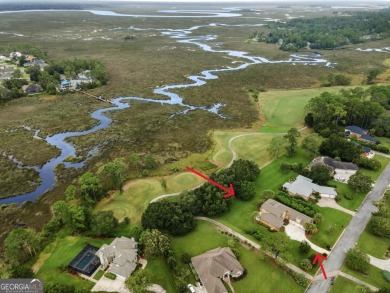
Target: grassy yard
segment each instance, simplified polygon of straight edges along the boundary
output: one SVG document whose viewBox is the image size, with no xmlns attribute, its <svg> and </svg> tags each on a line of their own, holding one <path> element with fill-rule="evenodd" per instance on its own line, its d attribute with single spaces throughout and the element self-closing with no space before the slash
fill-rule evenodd
<svg viewBox="0 0 390 293">
<path fill-rule="evenodd" d="M 95 280 L 100 280 L 101 276 L 102 277 L 104 273 L 104 271 L 100 270 L 98 272 L 97 271 L 93 277 Z"/>
<path fill-rule="evenodd" d="M 382 273 L 382 270 L 371 265 L 369 267 L 368 275 L 365 275 L 348 268 L 345 264 L 342 268 L 342 271 L 361 280 L 378 288 L 390 288 L 390 283 L 385 280 Z"/>
<path fill-rule="evenodd" d="M 330 208 L 321 208 L 320 212 L 323 216 L 324 220 L 319 226 L 319 232 L 313 235 L 310 239 L 310 241 L 319 246 L 325 248 L 328 246 L 332 247 L 336 242 L 342 232 L 348 224 L 352 216 L 341 211 Z M 330 225 L 333 225 L 334 231 L 330 233 L 327 232 L 327 230 Z"/>
<path fill-rule="evenodd" d="M 385 157 L 380 155 L 376 155 L 375 154 L 374 159 L 378 160 L 381 164 L 381 169 L 377 170 L 378 171 L 373 171 L 361 168 L 360 172 L 361 171 L 364 174 L 369 176 L 374 180 L 375 180 L 379 177 L 390 161 L 390 158 Z"/>
<path fill-rule="evenodd" d="M 333 181 L 331 183 L 337 186 L 336 190 L 337 194 L 341 196 L 341 198 L 338 202 L 339 205 L 350 210 L 354 211 L 360 206 L 367 194 L 362 192 L 357 192 L 352 189 L 349 185 L 344 183 Z M 343 196 L 347 194 L 352 194 L 353 197 L 350 201 Z"/>
<path fill-rule="evenodd" d="M 304 126 L 304 107 L 310 99 L 320 95 L 321 93 L 326 91 L 331 92 L 336 92 L 345 87 L 334 87 L 330 88 L 323 88 L 291 90 L 286 90 L 263 92 L 259 94 L 260 108 L 264 116 L 266 121 L 264 125 L 261 129 L 261 132 L 284 132 L 293 127 L 300 128 Z"/>
<path fill-rule="evenodd" d="M 346 293 L 344 292 L 353 293 L 359 293 L 361 292 L 358 288 L 360 285 L 348 279 L 341 276 L 338 276 L 334 283 L 329 292 L 332 293 Z"/>
<path fill-rule="evenodd" d="M 385 251 L 389 248 L 390 244 L 390 242 L 387 238 L 383 238 L 376 236 L 369 232 L 366 228 L 361 235 L 358 241 L 358 245 L 362 251 L 375 257 L 381 259 L 383 259 Z"/>
<path fill-rule="evenodd" d="M 107 198 L 105 198 L 99 202 L 95 209 L 96 211 L 107 210 L 112 210 L 117 218 L 121 220 L 126 216 L 130 218 L 132 224 L 139 225 L 142 213 L 146 208 L 150 201 L 155 197 L 162 194 L 173 193 L 180 192 L 195 187 L 205 181 L 197 175 L 187 172 L 165 177 L 166 183 L 166 189 L 163 188 L 162 184 L 162 178 L 156 178 L 133 180 L 126 184 L 124 192 L 117 192 Z"/>
<path fill-rule="evenodd" d="M 236 293 L 257 292 L 304 292 L 303 288 L 298 286 L 288 274 L 273 265 L 271 261 L 256 254 L 252 251 L 239 246 L 240 256 L 240 262 L 244 268 L 248 271 L 248 275 L 243 280 L 233 283 Z M 183 237 L 171 237 L 173 251 L 179 262 L 183 253 L 187 253 L 191 256 L 196 256 L 214 248 L 227 246 L 229 238 L 219 233 L 214 226 L 210 223 L 198 221 L 196 230 Z"/>
<path fill-rule="evenodd" d="M 103 244 L 111 243 L 112 239 L 97 239 L 80 236 L 72 237 L 74 236 L 67 236 L 61 232 L 57 239 L 46 247 L 41 253 L 34 267 L 39 268 L 39 269 L 36 275 L 37 278 L 42 278 L 46 284 L 51 283 L 63 283 L 73 285 L 77 288 L 89 290 L 94 286 L 94 283 L 72 275 L 65 271 L 63 272 L 58 268 L 68 265 L 71 260 L 83 249 L 86 244 L 90 244 L 99 247 Z"/>
<path fill-rule="evenodd" d="M 168 266 L 165 259 L 162 257 L 157 258 L 152 260 L 148 260 L 147 267 L 146 265 L 145 271 L 148 272 L 151 277 L 151 281 L 152 283 L 161 285 L 168 293 L 175 293 L 175 287 L 173 275 Z"/>
</svg>

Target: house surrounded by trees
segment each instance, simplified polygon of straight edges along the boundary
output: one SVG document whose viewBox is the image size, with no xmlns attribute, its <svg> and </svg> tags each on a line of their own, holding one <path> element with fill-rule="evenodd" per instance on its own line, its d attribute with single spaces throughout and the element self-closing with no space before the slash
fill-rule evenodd
<svg viewBox="0 0 390 293">
<path fill-rule="evenodd" d="M 361 141 L 365 142 L 370 143 L 378 144 L 379 142 L 378 140 L 371 136 L 368 130 L 361 128 L 357 126 L 347 126 L 345 129 L 345 135 L 348 137 L 354 137 Z"/>
<path fill-rule="evenodd" d="M 329 157 L 316 157 L 308 166 L 309 171 L 312 167 L 319 165 L 325 165 L 329 167 L 330 167 L 333 172 L 334 179 L 337 181 L 345 183 L 348 182 L 349 178 L 353 175 L 358 171 L 358 167 L 356 164 L 349 162 L 343 162 L 335 160 Z"/>
</svg>

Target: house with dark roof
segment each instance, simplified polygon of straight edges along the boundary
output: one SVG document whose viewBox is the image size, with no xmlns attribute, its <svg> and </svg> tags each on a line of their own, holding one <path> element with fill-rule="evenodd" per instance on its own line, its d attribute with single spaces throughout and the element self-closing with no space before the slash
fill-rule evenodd
<svg viewBox="0 0 390 293">
<path fill-rule="evenodd" d="M 284 221 L 287 221 L 292 224 L 304 230 L 305 223 L 312 223 L 313 219 L 279 202 L 272 199 L 268 199 L 267 201 L 263 203 L 257 216 L 255 220 L 260 221 L 269 226 L 273 229 L 278 230 L 284 225 Z"/>
<path fill-rule="evenodd" d="M 371 143 L 378 144 L 379 142 L 378 140 L 371 136 L 368 130 L 361 128 L 357 126 L 347 126 L 345 129 L 345 136 L 350 137 L 354 137 L 361 141 Z"/>
<path fill-rule="evenodd" d="M 22 89 L 26 94 L 31 95 L 37 94 L 42 92 L 43 90 L 43 88 L 38 84 L 32 84 L 30 85 L 26 85 L 22 86 Z"/>
<path fill-rule="evenodd" d="M 350 162 L 345 162 L 337 161 L 329 157 L 316 157 L 308 166 L 309 171 L 313 166 L 320 165 L 324 165 L 329 166 L 332 170 L 334 179 L 341 182 L 348 182 L 349 178 L 353 175 L 358 171 L 358 166 Z"/>
<path fill-rule="evenodd" d="M 299 174 L 296 179 L 290 182 L 286 182 L 282 187 L 291 195 L 299 195 L 305 198 L 305 199 L 309 199 L 313 193 L 318 193 L 322 197 L 331 198 L 335 198 L 337 195 L 335 188 L 324 186 L 318 185 L 312 182 L 313 180 L 309 178 L 305 177 Z"/>
<path fill-rule="evenodd" d="M 125 279 L 130 276 L 135 269 L 137 265 L 138 259 L 138 243 L 132 238 L 128 238 L 123 236 L 120 238 L 115 238 L 111 244 L 109 245 L 104 244 L 95 254 L 99 257 L 102 268 L 104 270 L 108 268 L 108 271 L 120 277 Z"/>
<path fill-rule="evenodd" d="M 208 293 L 226 293 L 228 292 L 223 283 L 222 284 L 222 279 L 231 277 L 236 278 L 240 276 L 244 273 L 244 269 L 230 248 L 227 247 L 221 248 L 220 247 L 209 251 L 201 255 L 191 258 L 191 261 L 195 269 L 198 274 L 200 279 Z"/>
<path fill-rule="evenodd" d="M 27 68 L 29 67 L 38 66 L 39 66 L 41 70 L 45 70 L 43 69 L 47 66 L 49 66 L 44 60 L 38 59 L 36 59 L 30 62 L 27 62 L 22 65 Z"/>
</svg>

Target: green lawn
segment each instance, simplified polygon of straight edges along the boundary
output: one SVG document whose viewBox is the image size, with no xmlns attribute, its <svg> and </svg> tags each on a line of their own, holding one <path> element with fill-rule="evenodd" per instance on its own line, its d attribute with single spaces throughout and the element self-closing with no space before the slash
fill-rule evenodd
<svg viewBox="0 0 390 293">
<path fill-rule="evenodd" d="M 293 127 L 299 128 L 304 126 L 304 108 L 310 99 L 320 95 L 321 93 L 326 91 L 331 92 L 337 92 L 344 87 L 334 87 L 330 88 L 321 88 L 297 90 L 286 90 L 263 92 L 259 94 L 260 108 L 262 113 L 265 117 L 266 121 L 260 132 L 283 132 Z"/>
<path fill-rule="evenodd" d="M 162 178 L 153 178 L 134 180 L 127 183 L 124 188 L 125 192 L 117 192 L 109 197 L 101 200 L 95 208 L 95 211 L 108 210 L 112 210 L 117 218 L 122 221 L 125 216 L 130 218 L 132 224 L 139 225 L 140 223 L 142 213 L 146 208 L 151 200 L 157 196 L 163 194 L 180 192 L 195 187 L 205 181 L 197 175 L 188 172 L 184 172 L 165 177 L 167 188 L 163 189 L 161 182 Z"/>
<path fill-rule="evenodd" d="M 99 247 L 104 244 L 110 243 L 113 240 L 108 238 L 104 239 L 97 239 L 80 236 L 72 237 L 74 236 L 65 236 L 66 232 L 61 231 L 57 239 L 47 246 L 41 253 L 37 261 L 40 267 L 41 266 L 36 275 L 36 278 L 42 278 L 46 284 L 51 283 L 63 283 L 73 285 L 77 288 L 89 290 L 94 286 L 94 283 L 74 276 L 70 274 L 66 271 L 60 272 L 59 267 L 68 265 L 71 260 L 83 249 L 86 244 L 90 244 Z"/>
<path fill-rule="evenodd" d="M 100 280 L 101 276 L 102 277 L 104 273 L 104 271 L 100 270 L 98 272 L 97 271 L 93 277 L 95 280 Z"/>
<path fill-rule="evenodd" d="M 152 283 L 161 285 L 168 293 L 175 293 L 175 287 L 173 275 L 168 266 L 165 259 L 163 257 L 159 257 L 159 258 L 151 260 L 147 260 L 148 262 L 145 271 L 149 272 L 149 274 L 151 277 L 151 281 Z"/>
<path fill-rule="evenodd" d="M 323 216 L 324 220 L 319 226 L 319 232 L 313 235 L 310 239 L 310 241 L 319 246 L 325 248 L 326 248 L 328 244 L 331 248 L 335 244 L 342 232 L 348 224 L 352 216 L 341 211 L 330 208 L 321 208 L 320 212 Z M 327 233 L 327 229 L 331 224 L 335 230 L 331 234 Z"/>
<path fill-rule="evenodd" d="M 341 276 L 338 276 L 334 283 L 329 292 L 332 293 L 360 293 L 362 292 L 358 289 L 360 285 L 348 279 Z"/>
<path fill-rule="evenodd" d="M 333 184 L 337 186 L 336 190 L 338 195 L 340 195 L 341 199 L 338 202 L 339 205 L 350 210 L 354 211 L 359 208 L 359 207 L 363 201 L 366 196 L 366 193 L 362 192 L 357 192 L 352 189 L 349 185 L 344 183 L 333 181 L 332 182 L 332 186 Z M 353 199 L 349 200 L 344 197 L 345 194 L 353 194 Z"/>
<path fill-rule="evenodd" d="M 358 241 L 358 245 L 360 249 L 366 253 L 371 255 L 377 258 L 382 259 L 386 250 L 390 247 L 390 243 L 389 239 L 376 236 L 369 232 L 366 228 L 361 235 Z"/>
<path fill-rule="evenodd" d="M 385 157 L 380 155 L 375 155 L 374 158 L 380 162 L 381 162 L 381 169 L 380 169 L 377 171 L 373 171 L 361 168 L 360 171 L 364 174 L 369 176 L 374 180 L 375 180 L 379 177 L 390 161 L 390 158 Z"/>
<path fill-rule="evenodd" d="M 304 288 L 298 286 L 287 273 L 273 265 L 268 258 L 264 258 L 257 254 L 240 246 L 239 248 L 240 254 L 240 262 L 244 268 L 248 271 L 248 275 L 242 280 L 233 283 L 236 293 L 257 292 L 303 292 Z M 196 230 L 182 237 L 171 237 L 171 245 L 175 255 L 181 264 L 181 255 L 185 252 L 192 256 L 196 256 L 214 248 L 227 246 L 229 238 L 223 235 L 216 230 L 215 226 L 207 222 L 197 221 L 197 226 Z"/>
<path fill-rule="evenodd" d="M 361 280 L 378 288 L 390 288 L 390 283 L 385 280 L 382 273 L 382 270 L 371 265 L 369 267 L 368 275 L 363 275 L 363 274 L 348 268 L 345 264 L 342 268 L 342 271 Z"/>
</svg>

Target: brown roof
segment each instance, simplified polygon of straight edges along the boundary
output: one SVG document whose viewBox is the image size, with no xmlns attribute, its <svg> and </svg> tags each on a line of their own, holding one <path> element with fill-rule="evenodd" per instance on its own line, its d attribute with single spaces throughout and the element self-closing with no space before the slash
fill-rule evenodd
<svg viewBox="0 0 390 293">
<path fill-rule="evenodd" d="M 208 293 L 222 293 L 227 292 L 220 278 L 221 277 L 228 272 L 233 275 L 238 274 L 236 273 L 245 271 L 233 253 L 230 248 L 224 248 L 217 248 L 209 251 L 201 255 L 192 258 L 191 261 Z"/>
<path fill-rule="evenodd" d="M 302 225 L 305 223 L 311 223 L 313 219 L 287 206 L 272 199 L 268 199 L 261 207 L 261 219 L 273 226 L 279 228 L 283 225 L 283 221 L 286 213 L 289 219 Z"/>
</svg>

